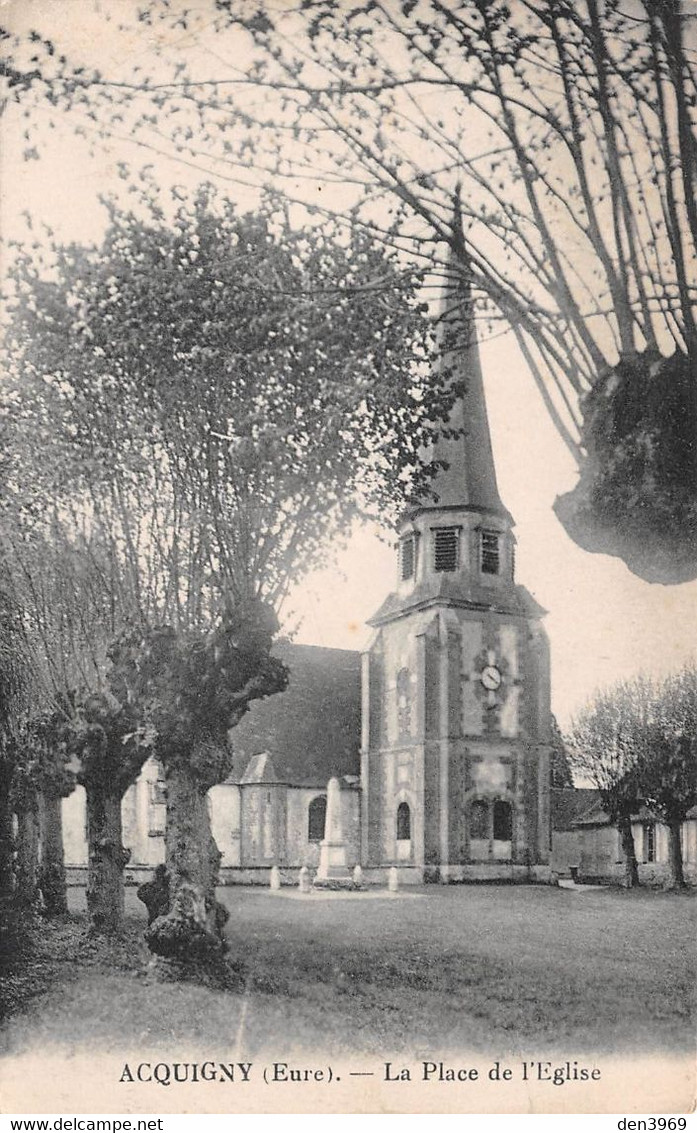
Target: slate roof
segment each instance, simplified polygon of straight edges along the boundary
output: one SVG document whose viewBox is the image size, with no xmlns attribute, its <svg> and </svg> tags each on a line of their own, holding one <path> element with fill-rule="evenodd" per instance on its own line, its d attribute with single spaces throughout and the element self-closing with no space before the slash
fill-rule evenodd
<svg viewBox="0 0 697 1133">
<path fill-rule="evenodd" d="M 603 808 L 598 797 L 590 808 L 584 813 L 577 815 L 573 823 L 574 827 L 585 826 L 589 826 L 606 825 L 610 824 L 609 817 Z"/>
<path fill-rule="evenodd" d="M 285 662 L 290 672 L 288 688 L 282 693 L 252 703 L 248 712 L 230 734 L 234 755 L 234 769 L 227 782 L 249 781 L 249 764 L 253 757 L 265 754 L 264 767 L 255 759 L 254 774 L 263 769 L 265 779 L 272 773 L 275 781 L 301 786 L 325 786 L 331 777 L 356 776 L 360 773 L 361 700 L 360 652 L 278 641 L 272 652 Z"/>
<path fill-rule="evenodd" d="M 582 817 L 590 812 L 595 812 L 599 797 L 599 792 L 593 789 L 573 788 L 551 788 L 551 807 L 552 829 L 556 831 L 567 831 L 573 829 Z"/>
<path fill-rule="evenodd" d="M 486 610 L 517 616 L 542 617 L 546 611 L 536 601 L 524 586 L 518 585 L 499 593 L 492 593 L 492 588 L 484 586 L 474 578 L 453 577 L 444 573 L 435 577 L 431 576 L 418 584 L 405 596 L 395 592 L 390 593 L 374 615 L 368 619 L 368 624 L 378 626 L 385 621 L 393 619 L 396 614 L 409 612 L 415 609 L 426 608 L 431 604 L 445 602 L 453 606 Z"/>
<path fill-rule="evenodd" d="M 576 818 L 572 820 L 572 828 L 610 825 L 610 820 L 597 797 L 588 809 L 579 812 Z M 632 820 L 636 822 L 649 821 L 662 821 L 646 805 L 642 805 L 632 816 Z M 687 819 L 697 819 L 697 805 L 687 812 Z M 598 792 L 589 791 L 588 794 L 598 794 Z"/>
<path fill-rule="evenodd" d="M 438 468 L 430 485 L 428 496 L 419 503 L 418 510 L 467 507 L 499 515 L 508 522 L 513 522 L 499 495 L 490 434 L 475 321 L 470 269 L 463 234 L 460 200 L 455 205 L 452 227 L 452 240 L 441 297 L 439 323 L 442 342 L 444 374 L 450 387 L 459 386 L 460 392 L 452 406 L 446 428 L 439 429 L 435 442 L 425 454 L 427 460 L 437 462 Z"/>
</svg>

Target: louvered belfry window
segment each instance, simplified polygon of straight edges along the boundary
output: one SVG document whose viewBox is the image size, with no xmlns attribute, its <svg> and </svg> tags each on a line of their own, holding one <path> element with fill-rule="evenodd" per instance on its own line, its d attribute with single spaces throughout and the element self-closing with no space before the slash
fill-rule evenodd
<svg viewBox="0 0 697 1133">
<path fill-rule="evenodd" d="M 436 572 L 454 572 L 458 566 L 459 532 L 457 528 L 436 528 L 434 532 L 434 568 Z"/>
<path fill-rule="evenodd" d="M 499 533 L 483 531 L 481 534 L 481 569 L 482 573 L 495 575 L 500 573 L 500 538 Z"/>
<path fill-rule="evenodd" d="M 411 535 L 404 538 L 400 544 L 400 576 L 403 581 L 410 579 L 414 576 L 415 570 L 415 537 Z"/>
</svg>

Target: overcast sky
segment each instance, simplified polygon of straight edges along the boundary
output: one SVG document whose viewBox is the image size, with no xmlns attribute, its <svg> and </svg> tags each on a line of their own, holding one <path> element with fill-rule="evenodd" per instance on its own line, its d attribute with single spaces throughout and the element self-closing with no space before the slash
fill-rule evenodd
<svg viewBox="0 0 697 1133">
<path fill-rule="evenodd" d="M 510 334 L 483 344 L 482 359 L 500 492 L 517 525 L 517 576 L 546 610 L 552 653 L 553 707 L 563 725 L 595 688 L 641 671 L 664 672 L 697 653 L 697 583 L 668 587 L 641 582 L 619 561 L 579 550 L 566 535 L 551 510 L 555 497 L 573 486 L 576 476 L 573 461 L 554 429 Z M 61 239 L 98 239 L 105 217 L 97 195 L 119 186 L 115 164 L 122 159 L 136 165 L 155 160 L 155 174 L 162 184 L 193 183 L 201 177 L 169 160 L 144 157 L 125 140 L 114 140 L 106 151 L 90 156 L 84 143 L 76 141 L 66 124 L 48 136 L 41 161 L 22 161 L 24 121 L 12 106 L 0 124 L 3 135 L 1 222 L 4 238 L 22 233 L 22 212 L 26 209 L 52 226 Z M 307 579 L 293 594 L 288 605 L 289 626 L 299 622 L 298 641 L 359 649 L 366 641 L 365 621 L 378 606 L 395 579 L 394 553 L 386 530 L 381 543 L 373 530 L 360 529 L 339 557 L 337 567 Z M 62 50 L 69 46 L 112 73 L 137 56 L 148 62 L 151 47 L 144 29 L 133 38 L 121 36 L 103 15 L 127 9 L 127 0 L 100 6 L 89 0 L 17 0 L 1 5 L 2 22 L 17 27 L 34 26 L 55 38 Z M 248 206 L 254 200 L 240 187 L 228 186 L 229 195 Z"/>
</svg>

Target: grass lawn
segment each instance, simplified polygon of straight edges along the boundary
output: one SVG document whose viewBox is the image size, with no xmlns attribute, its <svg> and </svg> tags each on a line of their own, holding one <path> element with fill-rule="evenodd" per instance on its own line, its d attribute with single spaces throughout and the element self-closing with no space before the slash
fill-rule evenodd
<svg viewBox="0 0 697 1133">
<path fill-rule="evenodd" d="M 371 1055 L 399 1052 L 419 1057 L 459 1050 L 610 1052 L 689 1052 L 694 1042 L 693 1006 L 695 986 L 695 896 L 605 889 L 576 892 L 548 887 L 436 886 L 392 897 L 328 898 L 316 894 L 304 901 L 258 889 L 229 888 L 220 892 L 231 913 L 228 929 L 232 956 L 244 962 L 245 986 L 235 992 L 156 982 L 147 974 L 147 954 L 138 944 L 140 925 L 131 920 L 132 948 L 86 950 L 79 940 L 83 925 L 79 917 L 47 932 L 42 991 L 0 1029 L 0 1049 L 10 1055 L 41 1048 L 127 1050 L 135 1045 L 155 1051 L 193 1043 L 200 1055 L 226 1047 L 249 1059 L 271 1050 L 276 1058 L 300 1048 Z M 129 913 L 140 917 L 140 902 L 128 891 Z"/>
</svg>

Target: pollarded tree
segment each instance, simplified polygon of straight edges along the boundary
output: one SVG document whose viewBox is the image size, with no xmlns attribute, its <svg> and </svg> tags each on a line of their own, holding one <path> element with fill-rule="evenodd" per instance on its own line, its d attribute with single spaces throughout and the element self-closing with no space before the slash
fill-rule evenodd
<svg viewBox="0 0 697 1133">
<path fill-rule="evenodd" d="M 37 756 L 39 791 L 39 883 L 45 913 L 50 914 L 62 914 L 68 912 L 61 803 L 75 788 L 76 778 L 69 760 L 69 723 L 74 715 L 75 707 L 71 697 L 66 697 L 51 710 L 31 719 L 31 730 Z"/>
<path fill-rule="evenodd" d="M 115 605 L 115 596 L 104 592 L 96 548 L 77 545 L 60 536 L 55 523 L 37 555 L 37 538 L 29 540 L 30 526 L 26 521 L 21 550 L 9 539 L 8 563 L 14 570 L 26 602 L 23 617 L 34 702 L 43 708 L 26 717 L 17 739 L 19 757 L 13 792 L 19 835 L 18 858 L 18 891 L 30 902 L 40 887 L 47 913 L 67 912 L 62 830 L 61 799 L 79 783 L 85 788 L 88 850 L 87 907 L 92 931 L 111 933 L 121 928 L 124 912 L 123 870 L 129 855 L 122 845 L 121 806 L 124 794 L 135 781 L 153 743 L 147 727 L 141 726 L 110 666 L 106 634 L 114 630 L 108 615 Z"/>
<path fill-rule="evenodd" d="M 283 688 L 284 671 L 268 657 L 278 608 L 292 582 L 324 559 L 328 540 L 346 531 L 358 512 L 395 515 L 427 475 L 418 456 L 451 406 L 447 375 L 432 367 L 432 333 L 413 274 L 403 274 L 394 256 L 359 232 L 340 242 L 331 226 L 315 230 L 312 239 L 290 228 L 284 213 L 268 203 L 259 214 L 244 216 L 204 186 L 191 201 L 180 196 L 168 220 L 150 196 L 131 214 L 111 206 L 109 227 L 100 248 L 56 248 L 51 270 L 43 273 L 28 255 L 16 261 L 8 353 L 13 384 L 7 410 L 18 450 L 28 435 L 42 459 L 29 464 L 42 500 L 53 501 L 52 537 L 78 545 L 107 596 L 103 621 L 115 630 L 109 700 L 89 698 L 83 704 L 83 750 L 91 768 L 109 767 L 115 796 L 136 771 L 144 734 L 156 737 L 168 780 L 168 859 L 174 875 L 170 889 L 174 906 L 185 888 L 192 921 L 206 934 L 213 879 L 204 792 L 230 769 L 222 739 L 252 698 Z M 77 776 L 98 784 L 99 774 Z M 132 635 L 117 632 L 130 621 Z M 104 836 L 116 848 L 115 831 Z"/>
<path fill-rule="evenodd" d="M 37 908 L 40 898 L 39 875 L 39 783 L 36 753 L 24 727 L 19 732 L 16 742 L 16 758 L 10 798 L 16 824 L 15 853 L 15 900 L 17 904 L 30 908 Z"/>
<path fill-rule="evenodd" d="M 27 706 L 15 739 L 22 774 L 15 787 L 15 802 L 21 831 L 26 829 L 25 847 L 37 849 L 31 830 L 38 831 L 38 880 L 46 913 L 67 912 L 66 880 L 63 847 L 61 800 L 74 789 L 76 781 L 70 753 L 71 726 L 76 716 L 76 691 L 98 693 L 105 688 L 108 636 L 114 632 L 117 598 L 106 584 L 110 564 L 78 530 L 65 532 L 52 512 L 51 494 L 43 490 L 62 474 L 56 465 L 48 476 L 43 475 L 41 454 L 35 451 L 31 433 L 18 432 L 11 418 L 5 437 L 9 474 L 1 509 L 4 564 L 20 604 L 28 687 Z M 36 862 L 25 874 L 36 874 Z"/>
<path fill-rule="evenodd" d="M 63 707 L 26 716 L 17 729 L 14 740 L 15 766 L 11 794 L 11 803 L 17 827 L 15 873 L 16 899 L 20 903 L 34 908 L 41 899 L 43 911 L 49 914 L 68 912 L 64 856 L 61 800 L 72 792 L 75 786 L 75 776 L 68 765 L 68 724 L 73 708 L 72 704 L 67 712 Z"/>
<path fill-rule="evenodd" d="M 9 905 L 15 893 L 13 860 L 14 850 L 12 792 L 19 761 L 17 735 L 25 708 L 28 679 L 27 653 L 20 612 L 16 599 L 5 575 L 0 581 L 0 913 Z"/>
<path fill-rule="evenodd" d="M 642 791 L 646 804 L 668 828 L 672 885 L 677 889 L 685 885 L 681 839 L 681 829 L 691 808 L 697 805 L 697 669 L 693 664 L 668 677 L 652 690 L 649 723 L 644 736 L 641 764 Z"/>
<path fill-rule="evenodd" d="M 13 740 L 13 748 L 15 765 L 10 798 L 16 825 L 15 854 L 15 886 L 17 903 L 35 908 L 41 899 L 43 911 L 49 914 L 68 912 L 63 843 L 61 800 L 73 791 L 76 780 L 68 765 L 67 725 L 75 706 L 67 701 L 44 712 L 25 710 L 24 717 L 17 725 Z M 36 705 L 42 691 L 31 668 L 33 658 L 27 635 L 27 679 L 31 689 L 27 704 Z M 24 610 L 24 627 L 27 634 L 26 609 Z"/>
<path fill-rule="evenodd" d="M 620 555 L 640 577 L 674 583 L 697 573 L 697 429 L 695 289 L 697 242 L 694 27 L 681 0 L 516 0 L 352 0 L 305 0 L 299 5 L 208 0 L 193 9 L 182 0 L 152 0 L 137 7 L 138 27 L 158 25 L 156 56 L 116 75 L 101 74 L 36 33 L 17 41 L 7 72 L 8 99 L 29 115 L 30 153 L 42 113 L 73 109 L 76 128 L 91 138 L 121 138 L 232 180 L 283 183 L 297 199 L 379 233 L 420 265 L 436 263 L 448 238 L 452 193 L 461 181 L 468 267 L 487 313 L 510 326 L 555 425 L 580 464 L 580 486 L 557 502 L 558 516 L 582 547 Z"/>
<path fill-rule="evenodd" d="M 127 689 L 127 700 L 142 712 L 157 738 L 157 757 L 164 767 L 167 795 L 166 859 L 171 905 L 169 915 L 156 919 L 146 935 L 151 949 L 164 957 L 184 961 L 221 950 L 219 910 L 214 898 L 220 855 L 211 833 L 207 795 L 211 786 L 224 780 L 233 768 L 233 751 L 228 734 L 246 712 L 251 701 L 283 690 L 287 682 L 287 668 L 269 653 L 278 624 L 268 606 L 256 601 L 225 608 L 206 634 L 197 629 L 176 631 L 171 626 L 124 634 L 112 653 L 116 671 Z"/>
<path fill-rule="evenodd" d="M 76 779 L 85 789 L 88 851 L 87 906 L 91 930 L 100 933 L 118 932 L 122 927 L 124 915 L 124 893 L 123 872 L 131 853 L 122 846 L 122 801 L 127 790 L 135 781 L 152 749 L 155 737 L 139 723 L 137 714 L 125 697 L 117 697 L 109 687 L 101 692 L 86 694 L 78 699 L 76 716 L 70 721 L 68 745 L 76 764 Z M 120 691 L 118 677 L 115 686 Z"/>
<path fill-rule="evenodd" d="M 642 787 L 641 772 L 644 734 L 648 719 L 650 683 L 641 677 L 597 693 L 573 721 L 566 745 L 574 768 L 579 776 L 590 781 L 599 793 L 601 803 L 611 822 L 619 831 L 625 863 L 625 883 L 628 888 L 638 885 L 638 871 L 631 819 L 638 811 L 642 801 Z"/>
</svg>

